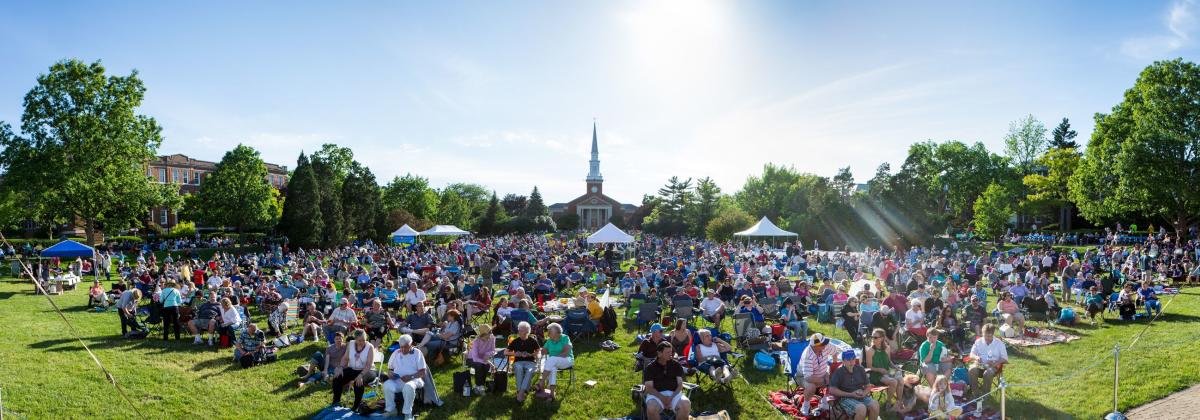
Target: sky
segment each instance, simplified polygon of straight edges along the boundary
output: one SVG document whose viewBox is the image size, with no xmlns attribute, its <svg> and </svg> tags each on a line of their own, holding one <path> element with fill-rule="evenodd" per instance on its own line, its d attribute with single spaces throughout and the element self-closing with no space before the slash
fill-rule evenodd
<svg viewBox="0 0 1200 420">
<path fill-rule="evenodd" d="M 110 73 L 124 75 L 136 69 L 148 89 L 141 113 L 155 117 L 164 130 L 160 154 L 180 153 L 213 162 L 240 142 L 257 148 L 268 162 L 294 167 L 297 156 L 331 142 L 347 147 L 384 182 L 407 172 L 425 176 L 437 188 L 453 182 L 479 183 L 502 194 L 528 194 L 536 184 L 548 203 L 564 202 L 584 193 L 593 120 L 597 125 L 605 193 L 625 203 L 640 203 L 641 194 L 654 193 L 670 177 L 711 177 L 729 194 L 769 162 L 828 177 L 848 165 L 860 183 L 869 179 L 882 162 L 898 169 L 910 144 L 923 140 L 981 142 L 1000 154 L 1009 123 L 1031 113 L 1051 128 L 1067 116 L 1083 142 L 1091 136 L 1094 113 L 1110 111 L 1147 65 L 1162 59 L 1196 60 L 1200 23 L 1195 1 L 932 1 L 910 2 L 722 1 L 543 1 L 414 2 L 398 1 L 328 2 L 6 2 L 0 6 L 0 120 L 19 126 L 23 97 L 52 63 L 64 59 L 101 60 Z"/>
</svg>

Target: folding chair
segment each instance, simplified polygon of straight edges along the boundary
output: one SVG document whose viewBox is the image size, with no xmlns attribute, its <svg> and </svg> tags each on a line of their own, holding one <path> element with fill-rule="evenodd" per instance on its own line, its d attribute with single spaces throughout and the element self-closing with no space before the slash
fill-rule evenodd
<svg viewBox="0 0 1200 420">
<path fill-rule="evenodd" d="M 734 328 L 737 344 L 743 351 L 750 352 L 768 349 L 768 343 L 766 340 L 756 343 L 751 343 L 747 333 L 752 329 L 761 328 L 756 325 L 750 313 L 737 313 L 733 315 Z"/>
<path fill-rule="evenodd" d="M 645 299 L 630 299 L 627 303 L 625 307 L 625 312 L 624 317 L 627 319 L 633 318 L 636 314 L 635 308 L 639 308 L 641 304 L 645 303 Z"/>
<path fill-rule="evenodd" d="M 777 319 L 780 317 L 780 313 L 779 308 L 777 303 L 769 302 L 760 303 L 764 317 L 770 319 Z"/>
<path fill-rule="evenodd" d="M 681 304 L 675 307 L 673 312 L 673 316 L 677 319 L 684 319 L 690 323 L 695 319 L 695 314 L 690 302 L 690 301 L 686 304 Z"/>
<path fill-rule="evenodd" d="M 659 306 L 655 303 L 642 303 L 639 308 L 636 314 L 636 324 L 639 325 L 647 324 L 645 325 L 656 323 L 660 321 L 659 312 Z"/>
</svg>

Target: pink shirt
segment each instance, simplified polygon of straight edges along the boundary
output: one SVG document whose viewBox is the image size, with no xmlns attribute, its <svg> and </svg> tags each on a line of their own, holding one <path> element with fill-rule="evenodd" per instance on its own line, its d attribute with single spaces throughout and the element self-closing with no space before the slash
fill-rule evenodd
<svg viewBox="0 0 1200 420">
<path fill-rule="evenodd" d="M 478 338 L 472 342 L 471 348 L 468 357 L 471 360 L 480 363 L 488 363 L 495 354 L 495 339 L 493 335 L 485 338 Z"/>
</svg>

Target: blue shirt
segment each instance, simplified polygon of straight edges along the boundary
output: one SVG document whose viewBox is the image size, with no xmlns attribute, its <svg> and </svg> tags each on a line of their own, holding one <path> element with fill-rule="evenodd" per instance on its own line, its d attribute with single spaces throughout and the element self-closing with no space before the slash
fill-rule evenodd
<svg viewBox="0 0 1200 420">
<path fill-rule="evenodd" d="M 163 307 L 167 308 L 181 306 L 181 296 L 178 290 L 174 288 L 168 287 L 163 289 L 162 290 L 160 296 L 162 301 Z"/>
<path fill-rule="evenodd" d="M 393 289 L 387 289 L 380 288 L 375 292 L 381 298 L 383 303 L 390 303 L 395 301 L 398 297 L 398 291 Z"/>
</svg>

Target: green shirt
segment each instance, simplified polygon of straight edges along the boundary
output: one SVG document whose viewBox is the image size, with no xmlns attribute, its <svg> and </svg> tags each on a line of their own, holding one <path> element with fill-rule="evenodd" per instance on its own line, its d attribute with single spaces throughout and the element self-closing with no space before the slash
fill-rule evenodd
<svg viewBox="0 0 1200 420">
<path fill-rule="evenodd" d="M 556 357 L 560 355 L 565 347 L 571 345 L 568 335 L 562 334 L 557 342 L 547 337 L 546 341 L 543 347 L 548 352 L 548 356 Z M 573 360 L 573 347 L 568 353 L 567 358 Z"/>
<path fill-rule="evenodd" d="M 940 341 L 937 341 L 933 351 L 933 356 L 929 359 L 929 363 L 940 363 L 942 356 L 942 352 L 944 347 Z M 930 350 L 930 343 L 926 341 L 922 343 L 919 349 L 919 361 L 923 364 Z"/>
</svg>

